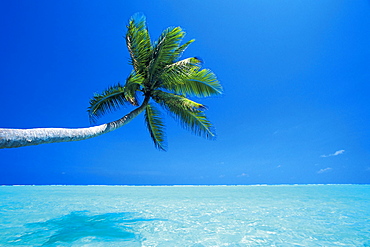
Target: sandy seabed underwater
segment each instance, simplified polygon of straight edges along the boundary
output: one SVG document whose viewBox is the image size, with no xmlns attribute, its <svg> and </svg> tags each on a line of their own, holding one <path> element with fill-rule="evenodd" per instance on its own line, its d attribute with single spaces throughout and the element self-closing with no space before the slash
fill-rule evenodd
<svg viewBox="0 0 370 247">
<path fill-rule="evenodd" d="M 370 185 L 271 185 L 266 186 L 0 186 L 0 246 L 161 246 L 181 247 L 244 246 L 370 246 Z"/>
</svg>

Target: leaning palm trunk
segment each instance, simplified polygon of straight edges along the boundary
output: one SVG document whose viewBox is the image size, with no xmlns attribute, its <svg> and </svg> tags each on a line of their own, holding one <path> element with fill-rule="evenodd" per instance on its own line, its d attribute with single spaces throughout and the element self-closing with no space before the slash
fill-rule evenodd
<svg viewBox="0 0 370 247">
<path fill-rule="evenodd" d="M 66 142 L 77 141 L 84 140 L 99 136 L 117 129 L 123 126 L 129 122 L 143 111 L 147 105 L 149 99 L 145 99 L 142 105 L 129 113 L 123 117 L 115 121 L 108 123 L 92 127 L 84 128 L 76 128 L 72 129 L 68 128 L 46 128 L 24 129 L 0 129 L 0 149 L 7 148 L 14 148 L 28 146 L 51 143 Z"/>
</svg>

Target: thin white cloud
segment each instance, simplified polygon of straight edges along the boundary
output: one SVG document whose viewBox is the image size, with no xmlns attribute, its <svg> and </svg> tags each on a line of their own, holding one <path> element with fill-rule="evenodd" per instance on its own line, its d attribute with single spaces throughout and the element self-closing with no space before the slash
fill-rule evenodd
<svg viewBox="0 0 370 247">
<path fill-rule="evenodd" d="M 318 172 L 317 170 L 317 173 L 320 174 L 332 171 L 333 169 L 329 167 L 326 168 L 322 169 L 321 168 Z"/>
<path fill-rule="evenodd" d="M 346 151 L 344 150 L 339 150 L 335 152 L 336 153 L 326 155 L 322 155 L 319 157 L 325 157 L 323 158 L 327 157 L 336 156 L 344 153 Z"/>
<path fill-rule="evenodd" d="M 336 151 L 333 155 L 334 156 L 341 154 L 342 154 L 346 151 L 344 150 L 340 150 Z"/>
<path fill-rule="evenodd" d="M 243 173 L 237 176 L 238 177 L 249 177 L 249 174 L 245 173 Z"/>
</svg>

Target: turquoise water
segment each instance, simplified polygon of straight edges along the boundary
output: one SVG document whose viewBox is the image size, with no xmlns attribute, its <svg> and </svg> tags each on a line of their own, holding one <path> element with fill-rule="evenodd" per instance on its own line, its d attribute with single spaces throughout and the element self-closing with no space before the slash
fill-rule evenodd
<svg viewBox="0 0 370 247">
<path fill-rule="evenodd" d="M 0 246 L 167 246 L 195 247 L 212 246 L 366 246 L 370 246 L 370 185 L 280 185 L 276 186 L 167 186 L 149 187 L 121 186 L 0 186 Z"/>
</svg>

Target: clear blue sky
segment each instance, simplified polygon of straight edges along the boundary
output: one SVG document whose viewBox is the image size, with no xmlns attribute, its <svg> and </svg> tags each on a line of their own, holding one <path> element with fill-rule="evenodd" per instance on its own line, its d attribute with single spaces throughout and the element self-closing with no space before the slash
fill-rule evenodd
<svg viewBox="0 0 370 247">
<path fill-rule="evenodd" d="M 217 141 L 211 141 L 200 138 L 184 130 L 170 117 L 165 117 L 169 150 L 164 153 L 155 149 L 141 116 L 119 130 L 85 141 L 0 150 L 0 184 L 230 184 L 363 183 L 370 183 L 370 1 L 326 0 L 317 1 L 303 0 L 219 0 L 108 1 L 86 0 L 49 1 L 6 0 L 0 2 L 0 127 L 12 128 L 61 127 L 88 127 L 90 122 L 86 111 L 91 96 L 118 82 L 124 82 L 131 70 L 124 38 L 128 19 L 136 12 L 144 12 L 153 40 L 168 26 L 180 26 L 188 32 L 185 40 L 196 39 L 184 56 L 199 56 L 205 61 L 204 66 L 213 70 L 225 88 L 224 96 L 204 99 L 200 101 L 208 106 L 207 114 L 217 129 Z M 101 119 L 99 123 L 115 120 L 131 109 L 124 109 Z"/>
</svg>

